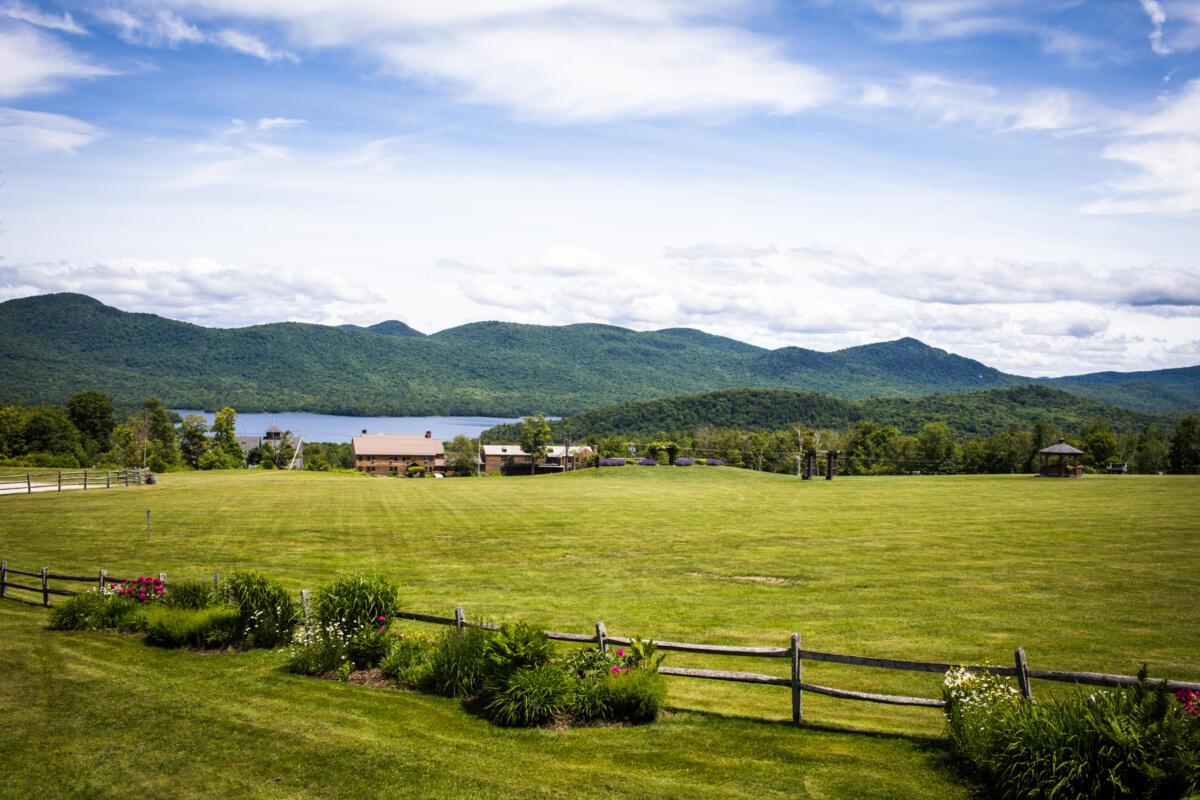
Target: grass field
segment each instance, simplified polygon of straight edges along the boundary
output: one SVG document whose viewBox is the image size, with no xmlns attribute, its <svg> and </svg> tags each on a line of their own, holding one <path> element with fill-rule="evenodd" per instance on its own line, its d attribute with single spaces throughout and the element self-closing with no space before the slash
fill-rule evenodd
<svg viewBox="0 0 1200 800">
<path fill-rule="evenodd" d="M 559 630 L 587 631 L 602 618 L 611 633 L 716 643 L 783 645 L 796 630 L 809 648 L 902 658 L 1009 663 L 1015 645 L 1025 646 L 1032 666 L 1134 672 L 1146 660 L 1153 674 L 1199 680 L 1200 478 L 1119 476 L 1062 481 L 1025 477 L 849 478 L 826 483 L 726 469 L 627 469 L 540 478 L 404 481 L 302 473 L 170 474 L 157 486 L 97 492 L 0 498 L 0 555 L 18 568 L 198 577 L 252 567 L 278 576 L 295 589 L 318 586 L 331 573 L 357 570 L 386 573 L 404 584 L 407 609 L 444 614 L 463 604 L 471 617 L 531 620 Z M 668 717 L 647 727 L 515 732 L 492 727 L 448 700 L 295 678 L 281 673 L 282 653 L 215 655 L 155 651 L 123 636 L 46 632 L 44 610 L 0 602 L 0 796 L 106 796 L 156 790 L 184 796 L 576 796 L 604 791 L 639 797 L 966 797 L 968 793 L 945 764 L 940 713 L 805 696 L 806 727 L 791 727 L 786 689 L 672 679 Z M 836 687 L 937 696 L 939 676 L 805 663 L 805 679 Z M 783 673 L 787 663 L 671 655 L 667 663 Z M 153 539 L 146 543 L 145 509 L 153 509 Z M 1037 693 L 1064 689 L 1035 683 Z"/>
</svg>

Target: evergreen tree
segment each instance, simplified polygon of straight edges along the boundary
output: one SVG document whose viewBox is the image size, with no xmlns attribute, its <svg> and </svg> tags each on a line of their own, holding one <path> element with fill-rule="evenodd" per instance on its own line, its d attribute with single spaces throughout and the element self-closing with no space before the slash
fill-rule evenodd
<svg viewBox="0 0 1200 800">
<path fill-rule="evenodd" d="M 1138 437 L 1135 444 L 1131 467 L 1132 472 L 1143 474 L 1155 474 L 1166 470 L 1168 466 L 1168 447 L 1163 435 L 1154 425 L 1146 427 Z"/>
<path fill-rule="evenodd" d="M 1182 419 L 1176 429 L 1171 440 L 1169 456 L 1170 471 L 1177 474 L 1193 474 L 1200 473 L 1200 427 L 1195 416 L 1189 415 Z"/>
<path fill-rule="evenodd" d="M 86 450 L 92 456 L 109 448 L 111 435 L 116 425 L 115 409 L 107 394 L 97 391 L 86 391 L 72 395 L 67 406 L 68 416 L 79 432 Z"/>
<path fill-rule="evenodd" d="M 232 469 L 246 466 L 246 460 L 241 447 L 236 438 L 236 411 L 230 407 L 225 407 L 216 413 L 211 429 L 213 435 L 208 452 L 200 459 L 200 468 L 205 469 Z"/>
<path fill-rule="evenodd" d="M 198 468 L 201 457 L 206 453 L 209 447 L 208 426 L 204 417 L 196 415 L 189 415 L 182 420 L 178 435 L 180 449 L 184 462 L 194 469 Z"/>
</svg>

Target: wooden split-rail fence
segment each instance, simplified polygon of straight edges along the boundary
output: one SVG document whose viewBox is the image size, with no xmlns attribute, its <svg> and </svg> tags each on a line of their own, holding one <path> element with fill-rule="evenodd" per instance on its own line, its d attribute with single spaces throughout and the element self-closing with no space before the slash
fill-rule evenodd
<svg viewBox="0 0 1200 800">
<path fill-rule="evenodd" d="M 651 640 L 658 650 L 714 656 L 787 660 L 790 666 L 789 675 L 783 676 L 751 672 L 664 666 L 658 668 L 660 674 L 677 677 L 783 687 L 790 689 L 792 720 L 797 724 L 803 721 L 803 697 L 805 692 L 842 699 L 903 706 L 942 708 L 945 703 L 940 699 L 839 689 L 806 682 L 803 678 L 804 661 L 893 670 L 944 674 L 957 668 L 1015 678 L 1024 698 L 1033 699 L 1032 680 L 1039 680 L 1108 687 L 1134 686 L 1140 680 L 1134 676 L 1092 672 L 1030 669 L 1024 648 L 1016 647 L 1012 666 L 978 665 L 906 660 L 836 653 L 802 648 L 800 634 L 792 633 L 785 646 L 736 646 Z M 51 595 L 70 596 L 81 592 L 50 587 L 50 580 L 93 583 L 98 589 L 127 580 L 108 576 L 104 568 L 90 576 L 74 576 L 52 573 L 45 567 L 39 572 L 17 570 L 0 560 L 0 598 L 7 597 L 8 590 L 15 589 L 41 594 L 43 605 L 49 606 Z M 608 634 L 604 621 L 595 623 L 594 633 L 544 632 L 550 640 L 594 645 L 603 650 L 613 645 L 630 646 L 633 638 Z M 453 618 L 400 610 L 392 615 L 398 618 L 423 623 L 461 628 L 473 626 L 496 631 L 500 626 L 492 623 L 468 621 L 463 607 L 456 607 Z M 1164 684 L 1169 691 L 1187 689 L 1200 691 L 1200 683 L 1153 678 L 1148 681 L 1151 685 Z M 311 594 L 306 588 L 299 593 L 306 626 L 312 624 Z M 40 579 L 40 586 L 29 586 L 9 581 L 9 574 Z M 219 584 L 220 574 L 213 574 L 213 582 Z M 159 578 L 166 584 L 166 573 L 159 573 Z"/>
<path fill-rule="evenodd" d="M 133 486 L 145 484 L 150 470 L 143 468 L 114 470 L 83 470 L 48 472 L 27 472 L 0 475 L 0 494 L 9 494 L 72 490 L 80 490 Z"/>
</svg>

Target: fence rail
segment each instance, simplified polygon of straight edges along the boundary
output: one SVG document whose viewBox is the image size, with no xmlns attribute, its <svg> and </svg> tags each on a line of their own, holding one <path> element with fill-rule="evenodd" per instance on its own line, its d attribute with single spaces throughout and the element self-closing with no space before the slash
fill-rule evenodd
<svg viewBox="0 0 1200 800">
<path fill-rule="evenodd" d="M 1017 678 L 1022 696 L 1032 699 L 1031 679 L 1098 686 L 1117 687 L 1134 685 L 1139 681 L 1135 676 L 1079 671 L 1042 670 L 1029 669 L 1025 650 L 1019 646 L 1014 652 L 1014 666 L 968 666 L 946 662 L 929 662 L 843 654 L 802 649 L 800 634 L 792 633 L 787 647 L 722 645 L 651 640 L 659 650 L 706 655 L 790 660 L 790 676 L 781 676 L 751 672 L 664 666 L 658 667 L 660 674 L 676 677 L 784 687 L 791 689 L 793 722 L 803 721 L 803 693 L 808 692 L 840 699 L 913 707 L 941 708 L 945 705 L 941 699 L 849 690 L 808 683 L 803 680 L 803 662 L 811 661 L 890 670 L 942 673 L 957 667 Z M 14 589 L 41 594 L 43 605 L 50 606 L 50 595 L 67 596 L 80 593 L 73 590 L 50 588 L 49 580 L 94 583 L 101 591 L 108 584 L 125 583 L 127 579 L 111 578 L 103 568 L 93 576 L 80 576 L 51 573 L 48 568 L 33 572 L 8 567 L 7 561 L 0 561 L 0 598 L 8 597 L 8 590 Z M 613 645 L 630 645 L 634 638 L 608 634 L 604 622 L 596 622 L 594 634 L 548 631 L 543 632 L 552 640 L 596 645 L 603 651 Z M 451 617 L 406 611 L 394 612 L 393 617 L 422 623 L 458 627 L 472 626 L 493 630 L 500 628 L 495 623 L 469 622 L 463 607 L 457 607 Z M 1163 684 L 1169 690 L 1189 689 L 1200 690 L 1200 683 L 1153 678 L 1148 681 L 1151 685 Z M 311 624 L 310 590 L 305 589 L 299 593 L 306 624 Z M 9 581 L 9 574 L 41 579 L 39 588 Z M 159 573 L 159 578 L 166 582 L 166 573 Z M 213 582 L 219 582 L 219 574 L 213 574 Z"/>
<path fill-rule="evenodd" d="M 65 490 L 111 488 L 118 486 L 133 486 L 145 484 L 151 471 L 144 468 L 115 470 L 86 470 L 47 472 L 38 472 L 28 471 L 21 473 L 0 475 L 0 495 L 55 491 L 60 492 Z"/>
</svg>

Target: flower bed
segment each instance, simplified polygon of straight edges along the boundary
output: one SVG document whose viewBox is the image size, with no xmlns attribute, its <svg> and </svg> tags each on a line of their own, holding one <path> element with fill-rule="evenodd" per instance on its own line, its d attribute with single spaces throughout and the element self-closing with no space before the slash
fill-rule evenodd
<svg viewBox="0 0 1200 800">
<path fill-rule="evenodd" d="M 625 466 L 628 461 L 624 458 L 604 458 L 598 462 L 600 466 L 607 467 Z"/>
<path fill-rule="evenodd" d="M 693 459 L 689 458 L 677 458 L 674 462 L 676 466 L 687 467 L 685 466 L 690 466 L 694 463 Z"/>
<path fill-rule="evenodd" d="M 638 465 L 643 466 L 657 466 L 657 462 L 653 459 L 648 458 L 644 458 L 637 461 Z"/>
</svg>

